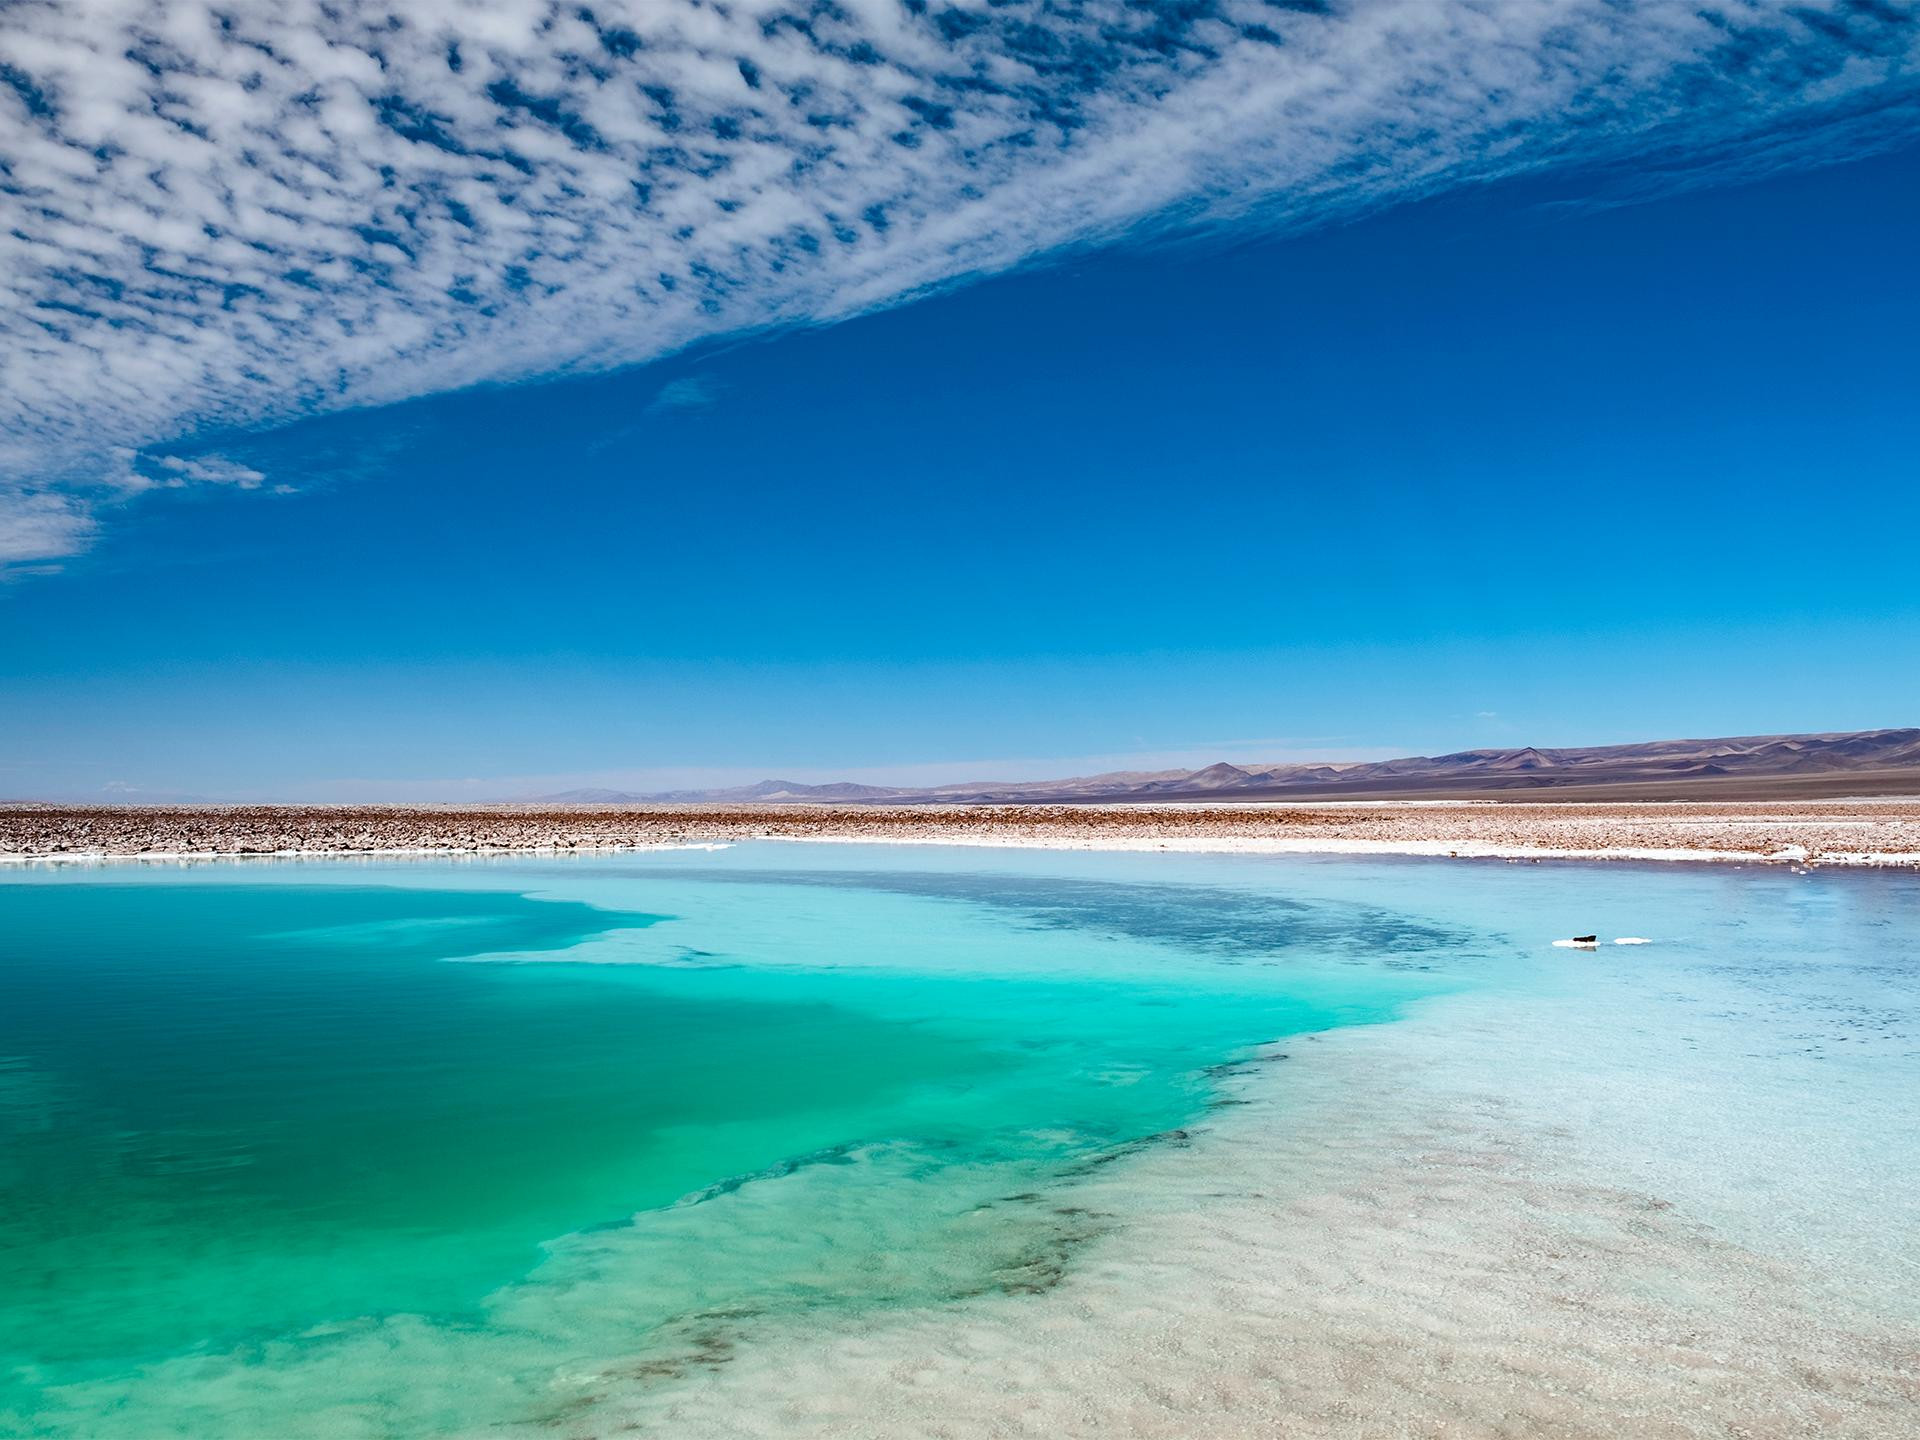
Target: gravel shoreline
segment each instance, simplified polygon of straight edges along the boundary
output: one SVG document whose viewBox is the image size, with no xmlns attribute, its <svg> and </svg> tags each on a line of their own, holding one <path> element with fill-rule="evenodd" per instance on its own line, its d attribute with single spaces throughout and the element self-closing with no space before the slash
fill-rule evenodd
<svg viewBox="0 0 1920 1440">
<path fill-rule="evenodd" d="M 1261 853 L 1388 853 L 1524 859 L 1601 858 L 1920 866 L 1920 799 L 1766 803 L 1580 803 L 1448 802 L 1272 805 L 740 806 L 601 807 L 477 806 L 78 807 L 35 804 L 0 805 L 0 859 L 17 862 L 301 855 L 443 855 L 527 852 L 597 852 L 758 839 Z"/>
</svg>

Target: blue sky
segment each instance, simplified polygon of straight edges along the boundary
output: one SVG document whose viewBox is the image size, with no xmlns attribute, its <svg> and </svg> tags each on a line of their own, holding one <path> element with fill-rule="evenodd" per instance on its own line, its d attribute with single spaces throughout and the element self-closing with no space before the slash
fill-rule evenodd
<svg viewBox="0 0 1920 1440">
<path fill-rule="evenodd" d="M 927 780 L 1176 764 L 1912 724 L 1920 714 L 1920 372 L 1911 338 L 1920 328 L 1920 137 L 1899 63 L 1835 102 L 1809 62 L 1774 96 L 1750 85 L 1649 136 L 1631 117 L 1675 104 L 1669 84 L 1619 96 L 1608 140 L 1584 152 L 1541 119 L 1499 165 L 1485 139 L 1511 118 L 1474 111 L 1443 166 L 1317 205 L 1301 198 L 1312 174 L 1196 165 L 1207 137 L 1126 157 L 1180 172 L 1116 211 L 1049 230 L 941 231 L 940 186 L 917 175 L 922 238 L 893 269 L 830 277 L 869 296 L 846 305 L 741 271 L 703 317 L 595 321 L 563 290 L 534 322 L 498 316 L 410 347 L 419 306 L 343 281 L 338 306 L 381 307 L 363 362 L 396 401 L 335 355 L 336 391 L 312 394 L 300 328 L 222 309 L 195 329 L 230 327 L 176 384 L 115 348 L 124 326 L 26 340 L 0 329 L 10 354 L 65 367 L 58 401 L 26 396 L 0 483 L 17 543 L 0 598 L 0 794 L 461 799 L 604 783 L 637 788 L 780 776 Z M 1390 97 L 1350 123 L 1390 172 L 1407 161 Z M 1042 181 L 992 172 L 976 188 L 1031 202 Z M 622 258 L 583 241 L 569 263 L 597 278 Z M 1163 102 L 1122 95 L 1151 129 Z"/>
</svg>

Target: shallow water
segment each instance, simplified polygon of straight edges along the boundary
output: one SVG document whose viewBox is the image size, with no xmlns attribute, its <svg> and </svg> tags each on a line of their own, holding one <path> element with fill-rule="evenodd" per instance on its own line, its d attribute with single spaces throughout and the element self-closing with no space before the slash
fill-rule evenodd
<svg viewBox="0 0 1920 1440">
<path fill-rule="evenodd" d="M 1201 1277 L 1293 1273 L 1271 1245 L 1273 1197 L 1381 1186 L 1406 1168 L 1393 1146 L 1439 1115 L 1477 1115 L 1572 1227 L 1598 1234 L 1592 1187 L 1647 1197 L 1718 1245 L 1752 1257 L 1817 1325 L 1911 1324 L 1920 1164 L 1910 1107 L 1920 1067 L 1912 876 L 771 845 L 572 860 L 279 864 L 33 871 L 0 881 L 0 1355 L 0 1421 L 26 1435 L 465 1435 L 517 1423 L 595 1435 L 618 1420 L 669 1433 L 793 1433 L 872 1422 L 875 1433 L 1019 1433 L 1047 1398 L 1080 1394 L 1027 1329 L 1077 1323 L 1084 1418 L 1125 1388 L 1130 1320 L 1176 1298 L 1181 1335 L 1227 1319 Z M 900 1375 L 993 1356 L 994 1385 L 962 1366 L 941 1388 L 942 1427 L 898 1409 Z M 1289 1378 L 1212 1386 L 1225 1434 L 1254 1412 L 1288 1414 Z M 1444 1234 L 1503 1234 L 1491 1195 L 1465 1199 Z M 1596 929 L 1656 943 L 1570 956 L 1549 940 Z M 1289 1232 L 1347 1234 L 1353 1217 L 1322 1199 Z M 1306 1326 L 1313 1313 L 1297 1277 L 1258 1302 Z M 1155 1433 L 1145 1401 L 1084 1433 Z M 1172 1277 L 1146 1258 L 1204 1237 Z M 1384 1285 L 1378 1331 L 1410 1350 Z M 1169 1357 L 1166 1394 L 1211 1365 Z M 1451 1306 L 1443 1263 L 1421 1307 Z"/>
</svg>

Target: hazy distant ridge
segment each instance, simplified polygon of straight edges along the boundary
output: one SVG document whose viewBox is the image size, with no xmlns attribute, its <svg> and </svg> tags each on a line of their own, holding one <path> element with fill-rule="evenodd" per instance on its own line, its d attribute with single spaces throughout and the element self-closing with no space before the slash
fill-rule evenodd
<svg viewBox="0 0 1920 1440">
<path fill-rule="evenodd" d="M 584 804 L 673 803 L 1016 803 L 1230 799 L 1372 798 L 1596 788 L 1709 793 L 1748 781 L 1787 793 L 1814 784 L 1833 794 L 1833 784 L 1859 780 L 1861 793 L 1911 793 L 1920 787 L 1920 727 L 1858 732 L 1669 740 L 1600 747 L 1481 749 L 1434 757 L 1406 757 L 1387 761 L 1238 766 L 1221 762 L 1192 771 L 1126 772 L 1031 782 L 978 782 L 930 787 L 888 787 L 842 782 L 814 785 L 775 779 L 739 787 L 646 794 L 587 788 L 528 798 L 543 802 Z"/>
</svg>

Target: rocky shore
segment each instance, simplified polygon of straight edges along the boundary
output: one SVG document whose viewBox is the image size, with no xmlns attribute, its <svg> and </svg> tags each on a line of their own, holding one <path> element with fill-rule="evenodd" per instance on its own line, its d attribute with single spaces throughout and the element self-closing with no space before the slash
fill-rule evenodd
<svg viewBox="0 0 1920 1440">
<path fill-rule="evenodd" d="M 1524 859 L 1611 858 L 1920 866 L 1920 799 L 1778 803 L 1550 804 L 1483 802 L 1168 805 L 822 806 L 809 805 L 604 807 L 486 806 L 77 807 L 34 804 L 0 805 L 0 859 L 23 861 L 285 855 L 470 854 L 535 851 L 586 852 L 762 839 L 1288 853 L 1399 853 Z"/>
</svg>

